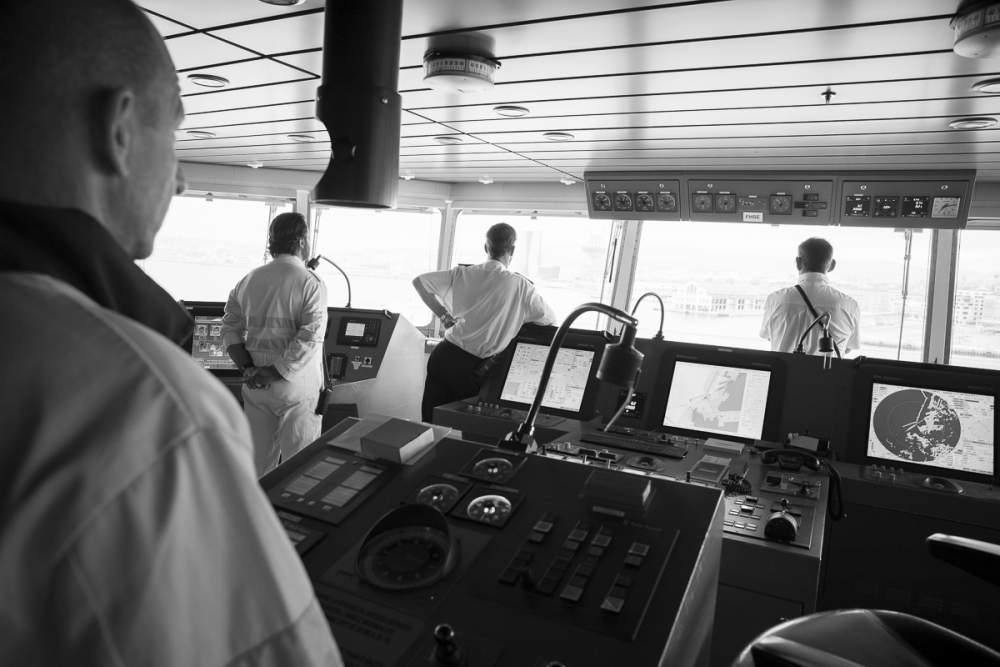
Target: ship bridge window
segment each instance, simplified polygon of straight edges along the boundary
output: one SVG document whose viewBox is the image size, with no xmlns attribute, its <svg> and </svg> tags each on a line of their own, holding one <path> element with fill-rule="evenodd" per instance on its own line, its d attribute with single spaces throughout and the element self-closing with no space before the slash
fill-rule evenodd
<svg viewBox="0 0 1000 667">
<path fill-rule="evenodd" d="M 587 302 L 609 303 L 612 286 L 607 279 L 610 241 L 613 233 L 613 221 L 593 220 L 576 216 L 538 215 L 505 215 L 462 212 L 457 219 L 454 246 L 454 263 L 475 264 L 485 261 L 484 245 L 486 232 L 494 223 L 507 222 L 517 230 L 517 243 L 510 269 L 522 274 L 532 281 L 543 297 L 553 308 L 560 323 L 575 307 Z M 585 313 L 572 324 L 576 328 L 598 328 L 604 324 L 594 313 Z"/>
<path fill-rule="evenodd" d="M 233 287 L 249 270 L 266 262 L 268 224 L 276 214 L 292 211 L 292 202 L 284 200 L 264 200 L 203 194 L 175 196 L 156 239 L 153 254 L 148 258 L 136 263 L 175 298 L 193 301 L 225 301 Z"/>
<path fill-rule="evenodd" d="M 952 314 L 951 342 L 949 364 L 995 369 L 1000 369 L 1000 265 L 996 262 L 1000 252 L 1000 230 L 967 230 L 960 232 L 959 249 Z"/>
<path fill-rule="evenodd" d="M 857 300 L 861 311 L 861 350 L 848 354 L 917 361 L 922 359 L 931 232 L 913 232 L 908 284 L 904 301 L 903 288 L 905 233 L 885 229 L 783 225 L 779 226 L 705 222 L 645 222 L 642 227 L 632 295 L 653 291 L 661 295 L 666 305 L 664 332 L 666 339 L 769 350 L 769 343 L 758 337 L 766 297 L 771 291 L 797 283 L 795 261 L 797 245 L 810 236 L 825 237 L 833 246 L 837 267 L 828 275 L 832 284 Z M 656 333 L 657 317 L 640 317 L 640 336 L 649 337 Z M 655 302 L 642 307 L 658 308 Z"/>
<path fill-rule="evenodd" d="M 399 313 L 416 326 L 427 325 L 431 316 L 410 283 L 416 275 L 436 269 L 438 245 L 441 229 L 441 216 L 438 210 L 415 209 L 377 210 L 315 205 L 313 209 L 313 225 L 318 227 L 318 236 L 312 255 L 321 254 L 339 265 L 351 279 L 352 306 L 357 308 L 384 309 Z M 326 282 L 329 306 L 344 306 L 348 295 L 343 279 L 333 266 L 321 262 L 316 270 Z"/>
</svg>

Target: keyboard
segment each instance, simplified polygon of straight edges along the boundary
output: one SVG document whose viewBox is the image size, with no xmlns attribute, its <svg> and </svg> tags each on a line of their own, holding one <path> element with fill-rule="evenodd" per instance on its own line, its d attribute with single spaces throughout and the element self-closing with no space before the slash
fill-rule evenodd
<svg viewBox="0 0 1000 667">
<path fill-rule="evenodd" d="M 678 459 L 684 458 L 688 452 L 687 448 L 667 443 L 645 440 L 632 437 L 627 437 L 604 432 L 590 432 L 582 434 L 579 439 L 583 442 L 661 456 Z"/>
</svg>

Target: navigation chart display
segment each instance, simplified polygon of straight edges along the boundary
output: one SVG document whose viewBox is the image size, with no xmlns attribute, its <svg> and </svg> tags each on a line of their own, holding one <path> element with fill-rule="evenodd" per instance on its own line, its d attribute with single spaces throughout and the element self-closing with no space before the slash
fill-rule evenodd
<svg viewBox="0 0 1000 667">
<path fill-rule="evenodd" d="M 541 405 L 548 408 L 576 412 L 580 410 L 594 357 L 594 351 L 568 348 L 559 348 L 555 363 Z M 501 392 L 500 400 L 530 405 L 534 398 L 549 349 L 547 345 L 518 342 Z"/>
<path fill-rule="evenodd" d="M 917 464 L 961 472 L 994 475 L 994 422 L 995 399 L 990 395 L 892 385 L 873 382 L 867 449 L 867 456 L 884 460 Z"/>
<path fill-rule="evenodd" d="M 222 338 L 222 317 L 199 315 L 194 315 L 195 324 L 192 345 L 192 357 L 205 368 L 211 370 L 237 370 L 236 365 L 229 356 Z"/>
<path fill-rule="evenodd" d="M 738 368 L 682 361 L 677 361 L 674 368 L 663 425 L 682 429 L 754 439 L 761 439 L 771 374 L 770 370 Z"/>
</svg>

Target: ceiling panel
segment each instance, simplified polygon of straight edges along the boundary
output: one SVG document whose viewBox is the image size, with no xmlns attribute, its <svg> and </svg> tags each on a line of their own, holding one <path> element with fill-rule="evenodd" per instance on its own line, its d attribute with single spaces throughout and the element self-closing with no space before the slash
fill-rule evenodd
<svg viewBox="0 0 1000 667">
<path fill-rule="evenodd" d="M 188 27 L 172 21 L 162 18 L 157 15 L 147 13 L 147 16 L 153 24 L 161 36 L 166 37 L 183 33 L 190 32 Z"/>
<path fill-rule="evenodd" d="M 229 81 L 227 88 L 241 88 L 271 83 L 285 82 L 300 79 L 304 76 L 301 72 L 282 64 L 266 59 L 258 59 L 252 61 L 218 67 L 204 68 L 199 68 L 194 72 L 183 72 L 179 74 L 182 95 L 201 95 L 210 96 L 219 94 L 226 89 L 213 89 L 194 84 L 189 78 L 190 74 L 200 73 L 224 77 Z M 260 98 L 262 103 L 277 101 L 269 98 Z"/>
<path fill-rule="evenodd" d="M 292 7 L 283 7 L 250 0 L 137 0 L 137 4 L 149 10 L 169 17 L 198 29 L 244 21 L 299 13 L 303 11 L 321 9 L 325 4 L 324 0 L 304 0 L 303 4 Z"/>
<path fill-rule="evenodd" d="M 825 167 L 966 167 L 982 169 L 980 176 L 1000 174 L 1000 135 L 994 131 L 951 131 L 946 124 L 960 115 L 1000 115 L 1000 99 L 971 92 L 971 83 L 1000 73 L 1000 60 L 969 60 L 952 53 L 949 20 L 958 0 L 723 0 L 650 2 L 645 0 L 536 0 L 530 3 L 488 0 L 405 0 L 399 86 L 403 103 L 399 169 L 427 180 L 474 181 L 488 171 L 495 180 L 556 180 L 569 172 L 578 177 L 585 169 L 726 168 L 816 169 Z M 277 168 L 323 170 L 329 157 L 326 129 L 313 117 L 322 64 L 323 2 L 311 0 L 297 7 L 280 8 L 249 0 L 142 0 L 167 40 L 182 75 L 186 119 L 176 139 L 181 159 L 237 165 L 256 160 Z M 429 44 L 456 39 L 465 30 L 490 43 L 501 63 L 495 87 L 477 95 L 431 90 L 423 84 L 422 57 Z M 230 86 L 214 92 L 191 85 L 183 75 L 197 70 L 230 78 Z M 496 104 L 523 104 L 531 113 L 519 119 L 499 117 L 492 109 Z M 575 134 L 570 142 L 546 142 L 540 134 L 554 130 Z M 196 139 L 184 131 L 201 128 L 218 133 L 216 138 Z M 313 132 L 316 141 L 296 143 L 287 134 Z M 463 143 L 443 146 L 434 140 L 439 135 L 458 137 Z"/>
</svg>

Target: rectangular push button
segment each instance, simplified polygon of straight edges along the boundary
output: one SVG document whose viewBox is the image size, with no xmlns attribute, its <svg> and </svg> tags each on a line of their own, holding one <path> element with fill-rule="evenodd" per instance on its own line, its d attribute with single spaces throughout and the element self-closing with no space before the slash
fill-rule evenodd
<svg viewBox="0 0 1000 667">
<path fill-rule="evenodd" d="M 637 556 L 641 557 L 645 557 L 649 553 L 650 549 L 649 545 L 643 543 L 633 542 L 628 550 L 628 554 Z"/>
<path fill-rule="evenodd" d="M 624 599 L 608 596 L 603 601 L 600 607 L 602 610 L 610 613 L 617 614 L 621 612 L 624 604 Z"/>
</svg>

